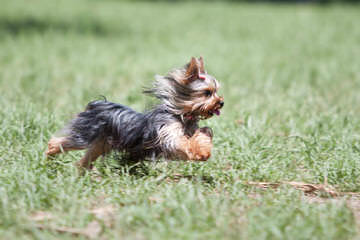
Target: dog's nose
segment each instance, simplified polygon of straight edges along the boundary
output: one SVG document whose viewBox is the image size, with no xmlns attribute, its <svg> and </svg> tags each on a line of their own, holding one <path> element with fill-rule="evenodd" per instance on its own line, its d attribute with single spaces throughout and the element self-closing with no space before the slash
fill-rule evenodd
<svg viewBox="0 0 360 240">
<path fill-rule="evenodd" d="M 221 107 L 225 106 L 224 105 L 224 101 L 219 101 L 220 108 Z"/>
</svg>

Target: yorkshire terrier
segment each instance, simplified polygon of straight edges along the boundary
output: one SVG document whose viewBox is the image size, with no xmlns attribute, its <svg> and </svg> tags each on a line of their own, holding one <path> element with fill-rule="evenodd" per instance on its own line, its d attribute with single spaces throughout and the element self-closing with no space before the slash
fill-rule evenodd
<svg viewBox="0 0 360 240">
<path fill-rule="evenodd" d="M 220 110 L 224 105 L 223 97 L 218 96 L 219 82 L 205 71 L 202 57 L 198 58 L 193 58 L 184 67 L 172 70 L 165 76 L 156 76 L 154 87 L 143 92 L 159 99 L 160 103 L 152 109 L 143 113 L 139 113 L 126 106 L 102 100 L 90 102 L 84 111 L 78 114 L 65 128 L 61 137 L 52 137 L 48 143 L 48 149 L 45 155 L 50 156 L 67 151 L 88 149 L 83 158 L 76 163 L 80 168 L 91 169 L 94 162 L 99 156 L 103 156 L 113 150 L 121 151 L 132 160 L 139 161 L 151 158 L 163 157 L 169 159 L 177 159 L 201 161 L 207 161 L 211 155 L 213 133 L 209 127 L 199 128 L 198 124 L 199 120 L 206 119 L 220 114 Z"/>
</svg>

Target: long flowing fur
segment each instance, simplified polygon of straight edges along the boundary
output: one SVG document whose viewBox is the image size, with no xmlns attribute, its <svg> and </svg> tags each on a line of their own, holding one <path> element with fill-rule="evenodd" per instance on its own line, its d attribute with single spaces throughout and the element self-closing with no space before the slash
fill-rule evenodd
<svg viewBox="0 0 360 240">
<path fill-rule="evenodd" d="M 150 110 L 143 113 L 137 112 L 126 106 L 103 100 L 94 101 L 89 103 L 84 111 L 78 114 L 63 130 L 63 138 L 53 138 L 49 141 L 47 155 L 53 155 L 64 151 L 80 149 L 90 149 L 80 163 L 81 166 L 87 166 L 99 156 L 113 150 L 124 151 L 131 159 L 140 160 L 150 157 L 154 158 L 160 155 L 171 158 L 180 153 L 186 159 L 197 157 L 203 159 L 210 157 L 209 153 L 197 155 L 191 152 L 195 148 L 201 153 L 201 144 L 190 138 L 194 135 L 198 128 L 197 124 L 201 117 L 207 118 L 218 112 L 223 104 L 223 99 L 215 93 L 219 86 L 214 77 L 205 73 L 203 69 L 202 59 L 197 60 L 193 57 L 191 62 L 182 68 L 172 70 L 165 76 L 157 76 L 153 88 L 146 90 L 146 93 L 160 100 L 160 103 Z M 211 141 L 203 140 L 209 148 L 211 151 Z M 190 147 L 192 141 L 196 147 Z M 105 145 L 103 150 L 99 144 Z M 199 76 L 201 69 L 203 76 Z M 201 137 L 204 139 L 209 137 Z"/>
<path fill-rule="evenodd" d="M 70 123 L 65 129 L 65 134 L 68 140 L 67 145 L 76 148 L 87 148 L 94 142 L 100 140 L 104 140 L 114 149 L 121 151 L 126 151 L 133 158 L 157 157 L 163 151 L 166 155 L 170 155 L 170 149 L 162 147 L 159 143 L 159 132 L 162 127 L 172 122 L 178 122 L 179 118 L 168 111 L 166 105 L 158 105 L 153 109 L 144 113 L 137 112 L 126 106 L 102 100 L 103 101 L 94 101 L 89 103 L 85 111 L 81 113 L 74 119 Z"/>
</svg>

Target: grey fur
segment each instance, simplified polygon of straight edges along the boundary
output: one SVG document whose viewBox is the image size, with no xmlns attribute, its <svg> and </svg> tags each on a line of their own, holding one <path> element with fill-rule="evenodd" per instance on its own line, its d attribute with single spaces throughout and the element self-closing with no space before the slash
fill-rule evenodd
<svg viewBox="0 0 360 240">
<path fill-rule="evenodd" d="M 203 98 L 204 90 L 211 85 L 217 89 L 218 84 L 214 77 L 207 75 L 207 80 L 197 80 L 187 84 L 181 83 L 185 78 L 186 66 L 183 68 L 172 70 L 167 76 L 156 76 L 156 80 L 153 88 L 144 92 L 159 99 L 161 103 L 150 110 L 143 113 L 137 112 L 126 106 L 110 102 L 103 100 L 90 102 L 84 111 L 78 114 L 76 118 L 72 120 L 64 130 L 66 141 L 62 147 L 72 149 L 83 149 L 88 148 L 95 142 L 102 141 L 113 149 L 126 153 L 128 157 L 134 160 L 140 160 L 162 156 L 169 158 L 176 157 L 177 151 L 177 139 L 184 136 L 191 137 L 194 133 L 198 126 L 199 117 L 197 112 L 204 108 L 207 102 L 198 100 Z"/>
</svg>

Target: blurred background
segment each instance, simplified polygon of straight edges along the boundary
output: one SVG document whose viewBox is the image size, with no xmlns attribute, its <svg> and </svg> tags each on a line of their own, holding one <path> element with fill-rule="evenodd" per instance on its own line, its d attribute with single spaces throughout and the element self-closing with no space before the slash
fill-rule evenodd
<svg viewBox="0 0 360 240">
<path fill-rule="evenodd" d="M 95 205 L 113 203 L 113 222 L 103 230 L 106 239 L 335 239 L 359 239 L 359 201 L 347 202 L 319 194 L 312 198 L 293 188 L 281 187 L 275 190 L 260 190 L 247 186 L 248 182 L 269 182 L 294 181 L 316 184 L 329 184 L 340 192 L 360 192 L 360 72 L 359 68 L 360 44 L 360 5 L 354 0 L 203 1 L 27 0 L 0 0 L 0 217 L 0 236 L 7 239 L 55 239 L 72 237 L 57 232 L 39 230 L 29 218 L 34 211 L 47 211 L 53 215 L 49 225 L 85 228 L 95 217 L 88 211 Z M 220 93 L 226 100 L 221 116 L 200 122 L 214 129 L 214 148 L 211 159 L 205 163 L 165 162 L 149 166 L 147 173 L 136 176 L 129 174 L 122 168 L 114 168 L 111 155 L 96 167 L 103 172 L 95 180 L 91 174 L 79 179 L 72 164 L 81 157 L 82 152 L 72 152 L 50 161 L 43 156 L 49 138 L 90 101 L 105 96 L 110 101 L 121 103 L 142 111 L 157 102 L 141 94 L 144 88 L 151 86 L 155 74 L 166 74 L 170 69 L 185 65 L 192 56 L 203 56 L 208 73 L 216 77 L 221 85 Z"/>
<path fill-rule="evenodd" d="M 184 65 L 193 56 L 203 55 L 208 71 L 224 82 L 223 89 L 228 99 L 236 105 L 241 103 L 238 98 L 254 98 L 259 90 L 262 98 L 271 94 L 264 95 L 264 91 L 269 92 L 276 89 L 277 93 L 308 82 L 307 87 L 325 84 L 329 87 L 336 83 L 332 80 L 342 69 L 342 74 L 351 74 L 350 66 L 345 63 L 358 53 L 358 32 L 357 19 L 359 8 L 348 1 L 190 1 L 102 1 L 90 0 L 68 1 L 64 0 L 54 1 L 34 0 L 30 2 L 21 0 L 13 1 L 1 0 L 0 22 L 1 72 L 1 82 L 5 88 L 12 89 L 6 93 L 8 97 L 24 98 L 41 105 L 41 109 L 47 108 L 55 110 L 70 100 L 74 106 L 66 109 L 73 111 L 100 94 L 110 96 L 113 100 L 135 105 L 140 110 L 145 101 L 139 93 L 143 87 L 150 84 L 155 74 L 164 74 L 171 68 Z M 234 83 L 240 88 L 233 88 Z M 315 91 L 322 91 L 321 87 Z"/>
</svg>

